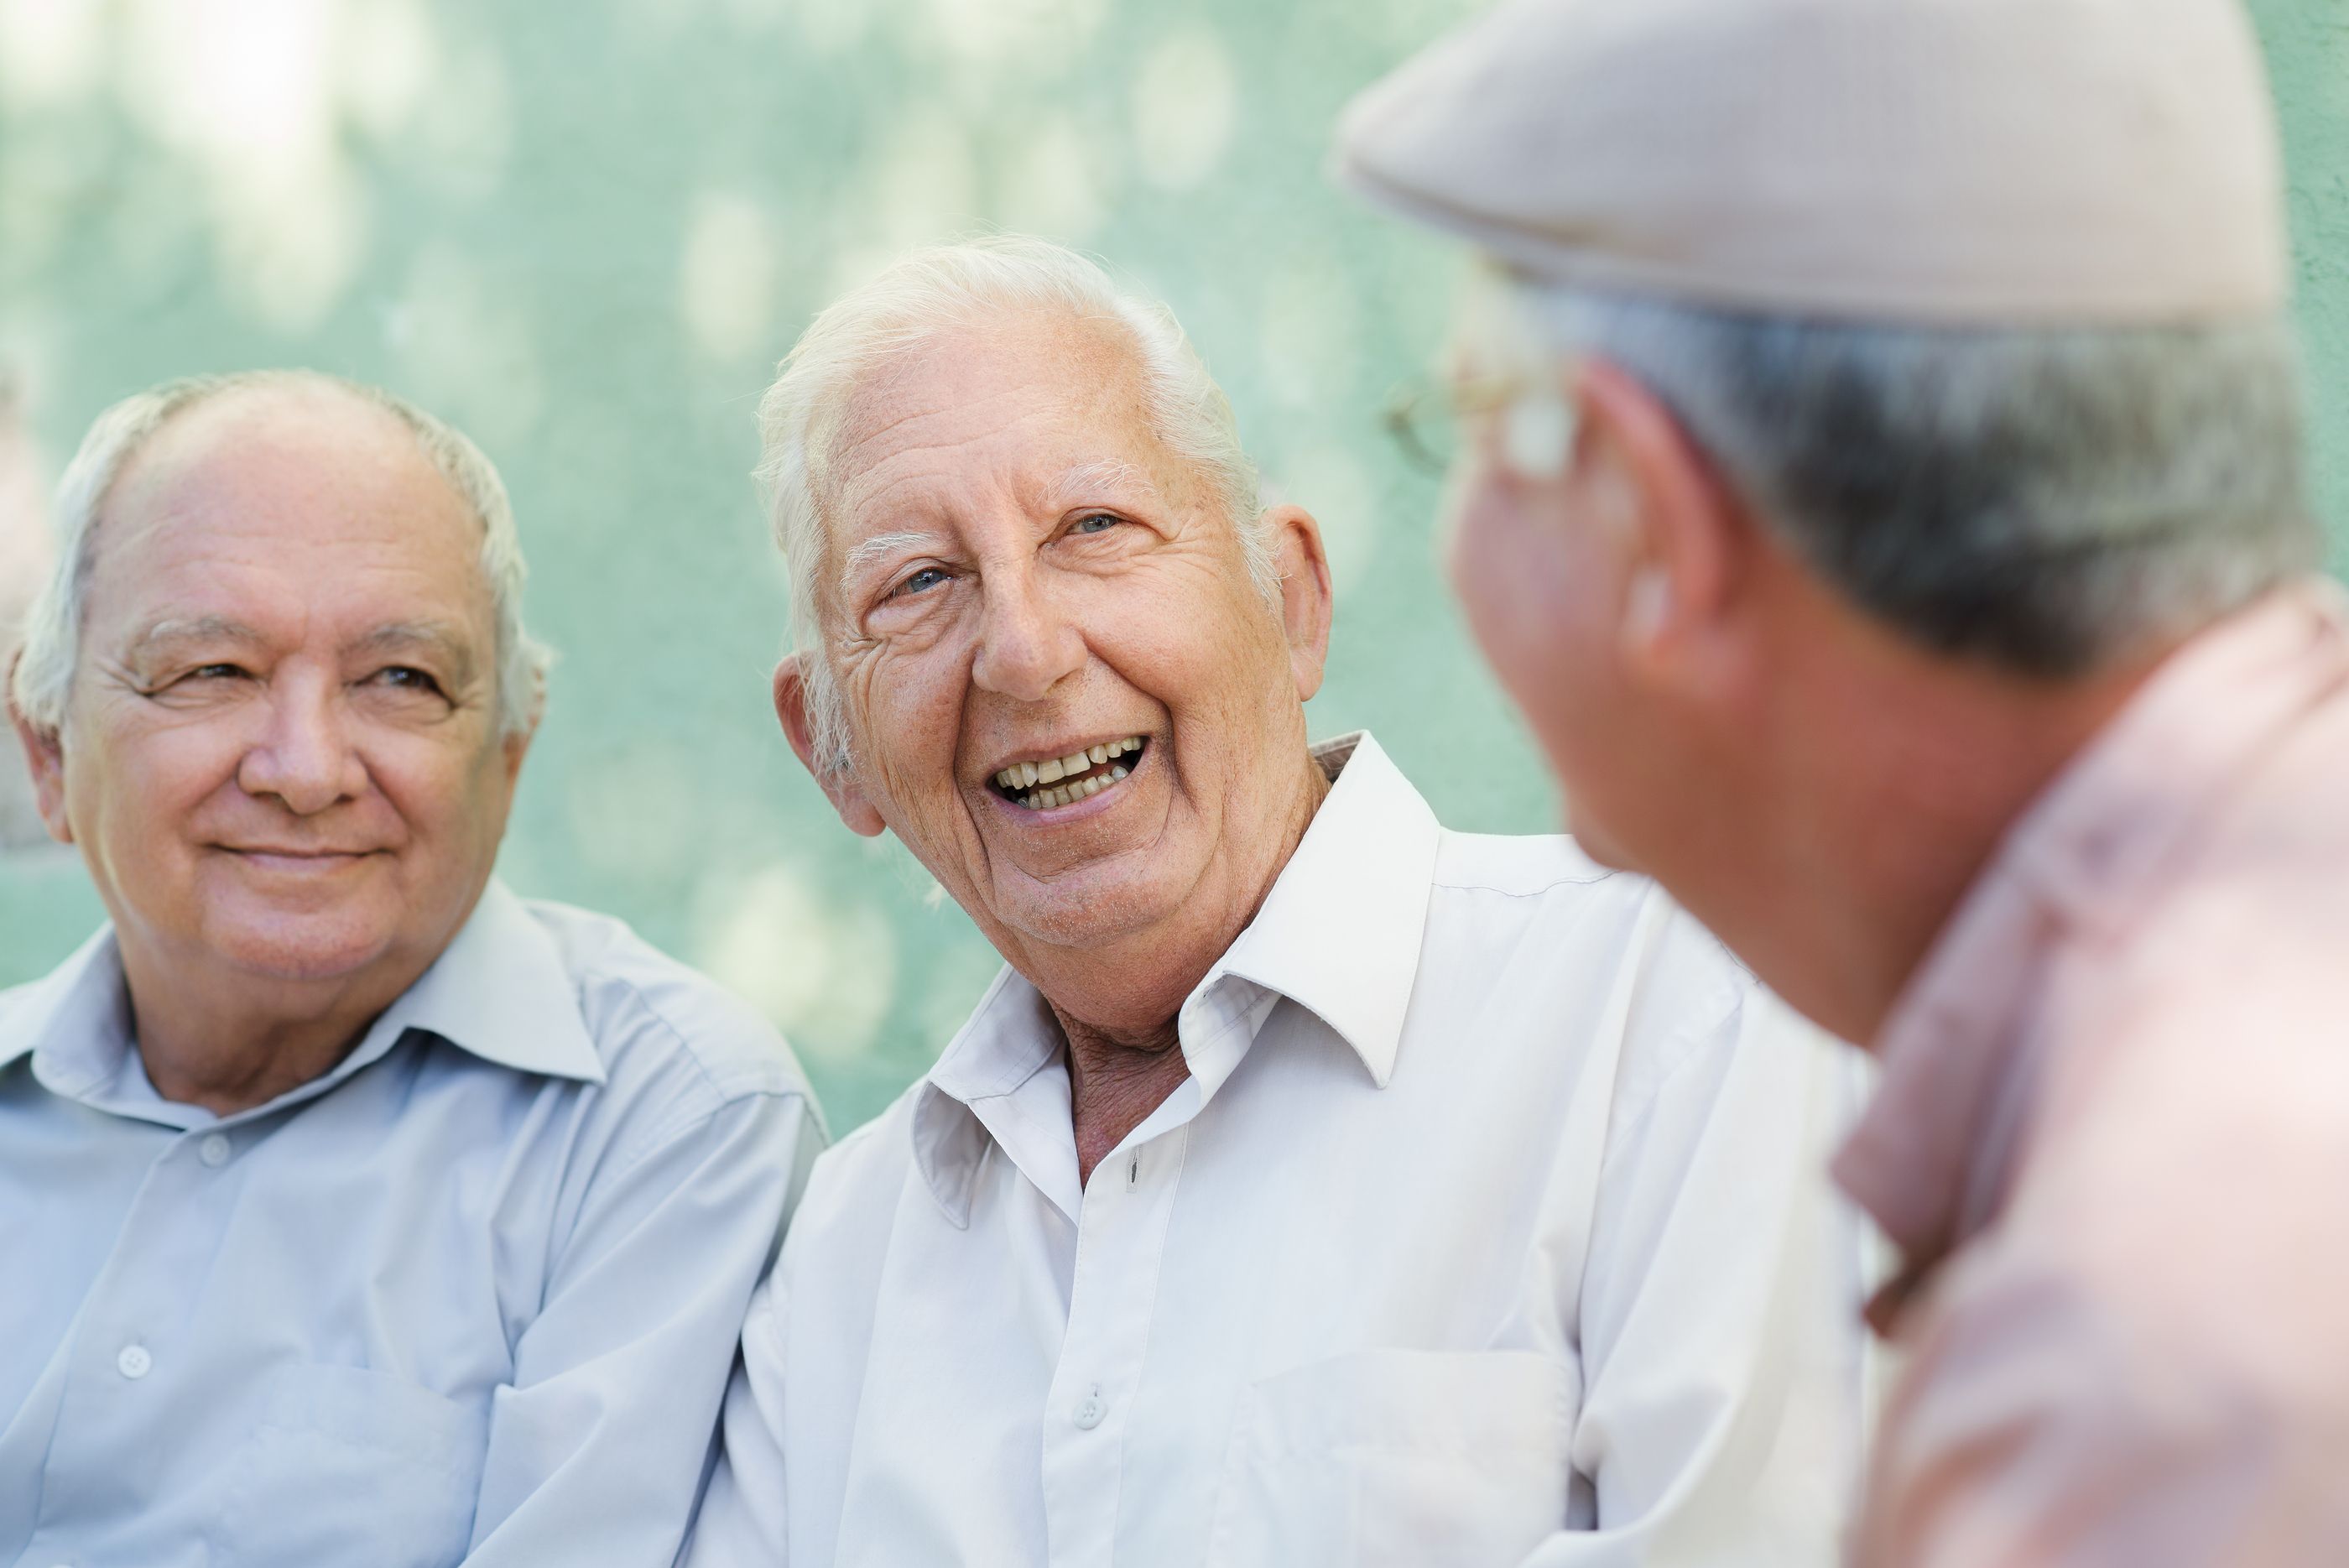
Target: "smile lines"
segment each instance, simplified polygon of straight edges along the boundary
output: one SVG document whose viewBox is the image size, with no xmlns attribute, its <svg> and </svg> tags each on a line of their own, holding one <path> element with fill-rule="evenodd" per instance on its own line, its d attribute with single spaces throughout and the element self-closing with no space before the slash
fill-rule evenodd
<svg viewBox="0 0 2349 1568">
<path fill-rule="evenodd" d="M 1030 810 L 1049 809 L 1089 797 L 1129 776 L 1130 768 L 1115 760 L 1130 754 L 1137 757 L 1146 742 L 1140 737 L 1128 737 L 1042 762 L 1016 763 L 999 772 L 992 781 L 1008 797 Z"/>
</svg>

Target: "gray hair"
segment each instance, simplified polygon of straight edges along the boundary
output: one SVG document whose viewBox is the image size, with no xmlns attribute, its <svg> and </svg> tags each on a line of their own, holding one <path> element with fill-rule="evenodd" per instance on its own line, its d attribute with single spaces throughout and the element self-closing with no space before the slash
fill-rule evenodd
<svg viewBox="0 0 2349 1568">
<path fill-rule="evenodd" d="M 492 599 L 496 623 L 498 715 L 501 733 L 510 737 L 528 732 L 540 717 L 551 655 L 523 627 L 521 602 L 525 569 L 508 495 L 493 464 L 468 437 L 436 417 L 384 389 L 314 371 L 274 369 L 181 378 L 116 402 L 97 418 L 58 483 L 54 510 L 57 547 L 55 573 L 28 612 L 12 691 L 15 707 L 34 727 L 54 734 L 64 727 L 78 653 L 82 614 L 95 561 L 95 534 L 110 489 L 139 452 L 173 417 L 222 394 L 254 389 L 309 386 L 333 389 L 391 414 L 414 435 L 421 450 L 477 518 L 482 529 L 480 564 Z"/>
<path fill-rule="evenodd" d="M 830 450 L 856 388 L 875 371 L 940 334 L 985 323 L 1009 311 L 1043 309 L 1112 325 L 1133 347 L 1147 415 L 1160 441 L 1206 480 L 1236 527 L 1249 577 L 1268 599 L 1278 599 L 1278 579 L 1259 504 L 1257 471 L 1243 447 L 1229 402 L 1165 306 L 1122 292 L 1096 262 L 1049 242 L 1017 236 L 990 236 L 918 251 L 822 311 L 792 348 L 760 405 L 761 459 L 756 473 L 769 498 L 771 525 L 789 568 L 794 646 L 802 651 L 808 713 L 819 759 L 829 768 L 845 766 L 850 747 L 843 705 L 823 647 L 817 588 L 826 561 Z"/>
<path fill-rule="evenodd" d="M 1857 603 L 1933 649 L 2049 679 L 2082 674 L 2193 631 L 2323 559 L 2323 540 L 2306 495 L 2297 355 L 2281 320 L 2147 327 L 1930 327 L 1793 319 L 1511 283 L 1552 350 L 1607 360 L 1656 394 L 1781 540 Z"/>
</svg>

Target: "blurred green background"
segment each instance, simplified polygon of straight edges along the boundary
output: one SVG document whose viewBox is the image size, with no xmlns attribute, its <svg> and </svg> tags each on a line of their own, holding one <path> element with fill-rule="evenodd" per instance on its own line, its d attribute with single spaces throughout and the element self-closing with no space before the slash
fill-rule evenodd
<svg viewBox="0 0 2349 1568">
<path fill-rule="evenodd" d="M 156 379 L 200 369 L 301 363 L 390 385 L 467 427 L 503 468 L 533 567 L 530 618 L 563 655 L 502 863 L 518 890 L 608 910 L 751 997 L 786 1030 L 841 1130 L 866 1118 L 926 1066 L 994 971 L 996 956 L 902 848 L 849 836 L 789 754 L 767 708 L 767 674 L 784 639 L 784 590 L 750 487 L 755 399 L 802 324 L 828 298 L 907 246 L 987 227 L 1028 230 L 1083 247 L 1174 306 L 1230 394 L 1274 494 L 1307 504 L 1328 529 L 1340 604 L 1330 673 L 1310 712 L 1317 735 L 1371 726 L 1455 827 L 1537 832 L 1554 809 L 1536 761 L 1467 642 L 1432 558 L 1434 489 L 1386 449 L 1376 414 L 1387 388 L 1428 361 L 1459 269 L 1450 248 L 1366 213 L 1322 177 L 1330 121 L 1350 93 L 1478 5 L 1468 0 L 0 0 L 0 601 L 38 565 L 43 490 L 100 407 Z M 2331 434 L 2349 413 L 2349 6 L 2340 0 L 2254 3 L 2283 109 L 2323 513 L 2344 516 L 2349 473 Z M 0 852 L 0 986 L 52 967 L 102 918 L 77 859 L 37 844 Z"/>
</svg>

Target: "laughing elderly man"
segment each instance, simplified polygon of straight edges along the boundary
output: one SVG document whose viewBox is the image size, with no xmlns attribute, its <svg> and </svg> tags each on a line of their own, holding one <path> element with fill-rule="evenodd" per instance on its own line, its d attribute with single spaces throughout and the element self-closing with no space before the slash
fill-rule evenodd
<svg viewBox="0 0 2349 1568">
<path fill-rule="evenodd" d="M 1609 858 L 1652 871 L 1805 1011 L 1881 1055 L 1885 1085 L 1837 1168 L 1908 1256 L 1876 1314 L 1911 1352 L 1887 1413 L 1857 1550 L 1868 1568 L 2275 1568 L 2349 1563 L 2349 618 L 2306 501 L 2280 161 L 2256 37 L 2237 0 L 1522 0 L 1497 8 L 1364 95 L 1341 132 L 1341 168 L 1374 199 L 1468 236 L 1506 265 L 1499 309 L 1466 331 L 1461 391 L 1485 410 L 1464 457 L 1454 561 L 1473 620 Z"/>
<path fill-rule="evenodd" d="M 1120 296 L 1094 265 L 1040 243 L 1004 241 L 921 254 L 833 306 L 805 334 L 763 407 L 767 460 L 807 645 L 777 672 L 776 701 L 792 742 L 853 829 L 896 834 L 978 923 L 1009 963 L 926 1079 L 820 1162 L 771 1290 L 754 1306 L 696 1560 L 719 1563 L 1819 1563 L 1831 1556 L 1857 1429 L 1855 1243 L 1806 1167 L 1842 1092 L 1834 1061 L 1648 884 L 1598 868 L 1565 841 L 1452 835 L 1368 736 L 1309 749 L 1302 704 L 1319 684 L 1332 602 L 1317 524 L 1293 505 L 1262 511 L 1225 400 L 1165 313 Z"/>
<path fill-rule="evenodd" d="M 704 1480 L 739 1324 L 817 1134 L 794 1064 L 760 1021 L 607 919 L 514 898 L 490 876 L 539 703 L 542 660 L 520 624 L 521 563 L 503 487 L 463 436 L 387 394 L 301 373 L 177 382 L 129 400 L 99 419 L 60 486 L 61 567 L 35 612 L 13 686 L 15 715 L 50 832 L 80 846 L 111 922 L 50 977 L 0 996 L 0 1562 L 173 1564 L 669 1564 Z"/>
</svg>

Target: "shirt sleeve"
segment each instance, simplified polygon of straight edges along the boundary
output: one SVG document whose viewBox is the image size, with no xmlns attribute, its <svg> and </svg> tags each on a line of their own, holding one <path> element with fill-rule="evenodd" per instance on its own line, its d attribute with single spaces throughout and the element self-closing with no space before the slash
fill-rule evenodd
<svg viewBox="0 0 2349 1568">
<path fill-rule="evenodd" d="M 598 1184 L 554 1271 L 543 1306 L 517 1340 L 512 1381 L 494 1396 L 470 1568 L 534 1568 L 555 1563 L 660 1565 L 673 1563 L 708 1475 L 719 1410 L 747 1303 L 773 1258 L 779 1234 L 823 1138 L 803 1096 L 761 1092 L 730 1100 Z"/>
<path fill-rule="evenodd" d="M 761 1285 L 753 1298 L 742 1332 L 742 1347 L 725 1401 L 721 1450 L 688 1548 L 678 1560 L 686 1568 L 781 1568 L 788 1563 L 783 1452 L 781 1442 L 784 1353 L 782 1325 L 786 1306 L 778 1275 Z"/>
<path fill-rule="evenodd" d="M 1528 1558 L 1528 1568 L 1818 1567 L 1837 1562 L 1857 1481 L 1868 1377 L 1867 1340 L 1858 1320 L 1864 1236 L 1857 1214 L 1833 1191 L 1825 1170 L 1827 1153 L 1865 1086 L 1864 1062 L 1748 984 L 1731 1014 L 1682 1046 L 1643 1102 L 1618 1105 L 1594 1207 L 1578 1318 L 1586 1394 L 1572 1441 L 1577 1521 L 1591 1527 L 1555 1534 Z"/>
</svg>

